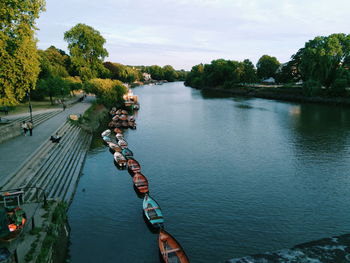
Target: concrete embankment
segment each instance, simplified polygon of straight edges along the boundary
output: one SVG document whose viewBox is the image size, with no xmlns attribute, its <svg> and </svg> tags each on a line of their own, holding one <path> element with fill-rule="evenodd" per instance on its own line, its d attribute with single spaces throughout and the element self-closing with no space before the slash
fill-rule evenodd
<svg viewBox="0 0 350 263">
<path fill-rule="evenodd" d="M 66 262 L 67 250 L 69 239 L 69 229 L 66 216 L 68 206 L 74 195 L 87 152 L 90 146 L 92 138 L 92 131 L 91 126 L 96 126 L 100 119 L 104 117 L 106 112 L 100 107 L 92 107 L 88 110 L 86 115 L 77 121 L 66 120 L 54 133 L 58 133 L 62 137 L 59 143 L 53 143 L 47 138 L 42 144 L 37 146 L 36 150 L 12 173 L 1 179 L 3 183 L 0 190 L 19 189 L 23 189 L 24 193 L 23 197 L 25 205 L 22 206 L 28 217 L 28 222 L 22 234 L 22 237 L 16 240 L 15 244 L 9 246 L 10 251 L 15 254 L 18 262 Z M 44 190 L 39 195 L 37 191 L 27 189 L 40 189 Z M 34 212 L 27 204 L 37 207 Z M 49 200 L 45 206 L 44 199 Z"/>
<path fill-rule="evenodd" d="M 224 263 L 270 263 L 268 262 L 279 263 L 297 262 L 306 263 L 321 263 L 350 262 L 350 234 L 346 234 L 344 235 L 338 236 L 314 241 L 297 245 L 290 249 L 285 249 L 272 252 L 269 252 L 228 260 Z"/>
</svg>

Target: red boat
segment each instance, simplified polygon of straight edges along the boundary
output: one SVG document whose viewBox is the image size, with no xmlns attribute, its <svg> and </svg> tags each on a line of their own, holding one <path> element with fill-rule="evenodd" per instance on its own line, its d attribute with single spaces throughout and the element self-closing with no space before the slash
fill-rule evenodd
<svg viewBox="0 0 350 263">
<path fill-rule="evenodd" d="M 129 170 L 134 173 L 140 173 L 141 169 L 141 167 L 139 163 L 135 160 L 133 159 L 129 159 L 127 163 L 128 167 Z"/>
<path fill-rule="evenodd" d="M 181 246 L 176 239 L 167 232 L 165 230 L 161 229 L 159 235 L 159 237 L 158 242 L 160 251 L 163 259 L 165 263 L 177 262 L 182 263 L 189 263 L 189 260 L 185 252 Z"/>
<path fill-rule="evenodd" d="M 148 181 L 146 177 L 144 175 L 140 173 L 136 173 L 133 178 L 133 181 L 135 186 L 141 194 L 142 193 L 147 193 L 149 191 L 148 188 Z"/>
</svg>

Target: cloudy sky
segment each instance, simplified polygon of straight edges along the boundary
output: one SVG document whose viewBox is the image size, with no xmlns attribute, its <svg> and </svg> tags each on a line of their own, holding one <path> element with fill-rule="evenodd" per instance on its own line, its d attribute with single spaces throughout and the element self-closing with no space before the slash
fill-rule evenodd
<svg viewBox="0 0 350 263">
<path fill-rule="evenodd" d="M 78 23 L 84 23 L 91 26 L 100 32 L 106 40 L 106 47 L 110 56 L 105 60 L 131 65 L 160 65 L 171 64 L 177 69 L 189 69 L 194 65 L 200 63 L 209 63 L 212 59 L 222 58 L 236 60 L 250 59 L 255 63 L 264 54 L 276 56 L 280 62 L 285 62 L 307 41 L 319 35 L 328 35 L 332 33 L 350 33 L 350 21 L 349 16 L 350 0 L 195 0 L 102 0 L 98 1 L 80 0 L 47 0 L 46 12 L 42 13 L 37 23 L 38 30 L 37 35 L 39 48 L 44 49 L 52 45 L 67 51 L 67 45 L 63 38 L 63 33 Z"/>
</svg>

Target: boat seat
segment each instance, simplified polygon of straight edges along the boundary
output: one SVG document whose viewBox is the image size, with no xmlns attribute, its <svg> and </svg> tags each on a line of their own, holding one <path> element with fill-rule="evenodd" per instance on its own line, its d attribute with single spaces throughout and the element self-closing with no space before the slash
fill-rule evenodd
<svg viewBox="0 0 350 263">
<path fill-rule="evenodd" d="M 151 208 L 146 208 L 145 211 L 156 210 L 154 209 L 159 209 L 159 207 L 149 207 Z"/>
<path fill-rule="evenodd" d="M 170 253 L 180 251 L 180 248 L 176 248 L 172 249 L 166 250 L 166 253 Z"/>
</svg>

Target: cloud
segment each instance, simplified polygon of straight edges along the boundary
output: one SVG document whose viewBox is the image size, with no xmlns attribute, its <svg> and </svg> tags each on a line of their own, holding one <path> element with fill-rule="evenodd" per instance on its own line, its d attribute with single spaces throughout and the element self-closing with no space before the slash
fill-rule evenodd
<svg viewBox="0 0 350 263">
<path fill-rule="evenodd" d="M 347 0 L 335 0 L 331 1 L 321 0 L 196 0 L 103 0 L 97 2 L 81 0 L 47 0 L 47 12 L 42 14 L 37 26 L 41 29 L 37 34 L 39 48 L 46 48 L 49 43 L 65 50 L 63 39 L 63 32 L 78 23 L 85 23 L 100 31 L 106 39 L 111 59 L 118 60 L 121 56 L 113 52 L 123 53 L 122 60 L 129 65 L 136 60 L 135 53 L 139 54 L 137 64 L 155 64 L 151 61 L 162 61 L 169 59 L 165 64 L 179 65 L 185 68 L 189 68 L 200 60 L 200 55 L 205 62 L 220 57 L 235 59 L 251 58 L 255 63 L 262 54 L 269 54 L 275 56 L 283 62 L 288 60 L 304 43 L 318 35 L 326 35 L 336 32 L 348 33 L 349 28 L 348 15 L 350 4 Z M 162 53 L 162 59 L 154 58 L 156 53 Z"/>
</svg>

